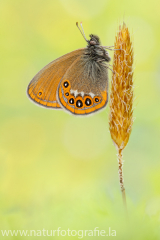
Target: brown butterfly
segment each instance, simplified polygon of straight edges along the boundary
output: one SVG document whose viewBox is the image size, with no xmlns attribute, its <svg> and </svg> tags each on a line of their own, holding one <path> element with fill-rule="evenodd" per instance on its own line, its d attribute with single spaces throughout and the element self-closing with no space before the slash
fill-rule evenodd
<svg viewBox="0 0 160 240">
<path fill-rule="evenodd" d="M 77 23 L 76 24 L 88 44 L 86 48 L 76 50 L 65 55 L 55 60 L 50 63 L 37 73 L 35 77 L 31 81 L 28 86 L 27 92 L 29 96 L 34 102 L 47 107 L 59 109 L 61 108 L 65 109 L 73 114 L 80 115 L 86 115 L 97 111 L 105 107 L 108 101 L 108 72 L 109 64 L 107 64 L 111 59 L 108 53 L 105 49 L 111 47 L 104 47 L 100 45 L 100 41 L 98 36 L 91 34 L 90 36 L 90 40 L 87 40 L 83 31 L 82 22 L 81 24 L 82 32 Z"/>
</svg>

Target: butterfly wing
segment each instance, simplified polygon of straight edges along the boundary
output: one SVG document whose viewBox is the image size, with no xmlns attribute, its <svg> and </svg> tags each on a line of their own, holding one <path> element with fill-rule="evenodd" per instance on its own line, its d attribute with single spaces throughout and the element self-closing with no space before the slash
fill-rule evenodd
<svg viewBox="0 0 160 240">
<path fill-rule="evenodd" d="M 50 63 L 37 73 L 33 79 L 31 81 L 28 86 L 27 92 L 29 96 L 33 101 L 46 107 L 56 108 L 60 108 L 61 107 L 58 102 L 56 96 L 57 87 L 58 87 L 60 81 L 65 73 L 69 67 L 84 51 L 84 49 L 78 49 L 63 56 L 55 60 Z"/>
<path fill-rule="evenodd" d="M 108 72 L 107 65 L 103 62 L 97 62 L 92 60 L 88 58 L 84 58 L 83 55 L 77 58 L 68 69 L 62 79 L 59 85 L 57 93 L 60 105 L 67 110 L 74 114 L 85 115 L 97 111 L 106 106 L 108 99 Z"/>
</svg>

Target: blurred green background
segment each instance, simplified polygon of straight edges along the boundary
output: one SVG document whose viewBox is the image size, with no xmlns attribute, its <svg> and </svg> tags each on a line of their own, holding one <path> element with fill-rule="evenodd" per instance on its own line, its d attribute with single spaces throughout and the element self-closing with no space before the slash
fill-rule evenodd
<svg viewBox="0 0 160 240">
<path fill-rule="evenodd" d="M 159 109 L 160 95 L 160 0 L 137 0 L 133 1 L 121 0 L 100 0 L 96 1 L 90 0 L 32 0 L 24 1 L 0 0 L 0 129 L 0 229 L 56 229 L 60 227 L 64 229 L 93 229 L 97 227 L 108 231 L 109 226 L 117 232 L 117 239 L 160 239 L 160 113 Z M 82 118 L 70 115 L 64 111 L 59 111 L 42 108 L 34 104 L 27 98 L 26 89 L 30 81 L 39 70 L 54 59 L 70 51 L 87 46 L 76 26 L 76 21 L 82 21 L 86 36 L 92 33 L 99 35 L 103 45 L 114 45 L 114 37 L 119 25 L 124 19 L 132 34 L 135 56 L 134 68 L 135 92 L 135 107 L 134 114 L 135 120 L 129 142 L 124 152 L 124 175 L 128 207 L 129 223 L 126 222 L 119 184 L 116 150 L 112 142 L 109 131 L 108 122 L 109 107 L 102 111 L 91 116 Z M 9 237 L 5 239 L 26 239 L 26 237 Z M 104 239 L 104 237 L 94 237 L 94 239 Z M 56 237 L 55 239 L 64 239 L 64 237 Z M 92 237 L 86 237 L 83 239 L 92 239 Z M 71 239 L 67 235 L 65 239 Z M 48 237 L 40 237 L 44 240 Z M 113 52 L 109 52 L 112 57 Z"/>
</svg>

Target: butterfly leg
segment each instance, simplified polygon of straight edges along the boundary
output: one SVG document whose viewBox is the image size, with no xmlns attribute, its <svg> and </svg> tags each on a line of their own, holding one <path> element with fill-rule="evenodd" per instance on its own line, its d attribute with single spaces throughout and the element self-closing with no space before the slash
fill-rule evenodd
<svg viewBox="0 0 160 240">
<path fill-rule="evenodd" d="M 104 48 L 108 48 L 108 49 L 113 47 L 115 46 L 103 46 Z"/>
<path fill-rule="evenodd" d="M 113 72 L 114 75 L 115 73 L 112 69 L 107 66 L 107 68 Z M 108 64 L 111 66 L 113 65 Z"/>
<path fill-rule="evenodd" d="M 110 48 L 115 46 L 108 47 L 106 46 L 103 47 L 105 48 L 112 51 L 117 51 L 122 50 L 124 49 L 112 49 Z"/>
</svg>

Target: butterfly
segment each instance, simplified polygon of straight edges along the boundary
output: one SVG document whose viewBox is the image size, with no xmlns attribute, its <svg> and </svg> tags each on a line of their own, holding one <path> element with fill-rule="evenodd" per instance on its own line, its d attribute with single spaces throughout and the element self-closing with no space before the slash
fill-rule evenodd
<svg viewBox="0 0 160 240">
<path fill-rule="evenodd" d="M 41 70 L 36 74 L 29 84 L 27 90 L 28 95 L 34 102 L 46 107 L 58 109 L 64 109 L 73 114 L 78 115 L 87 115 L 95 112 L 105 107 L 108 101 L 108 71 L 109 65 L 108 63 L 111 59 L 106 49 L 111 47 L 104 47 L 100 45 L 100 40 L 98 36 L 93 34 L 89 35 L 91 40 L 87 40 L 85 36 L 82 24 L 81 25 L 82 31 L 79 27 L 77 22 L 76 24 L 87 43 L 87 47 L 73 51 L 53 61 L 47 65 Z"/>
</svg>

